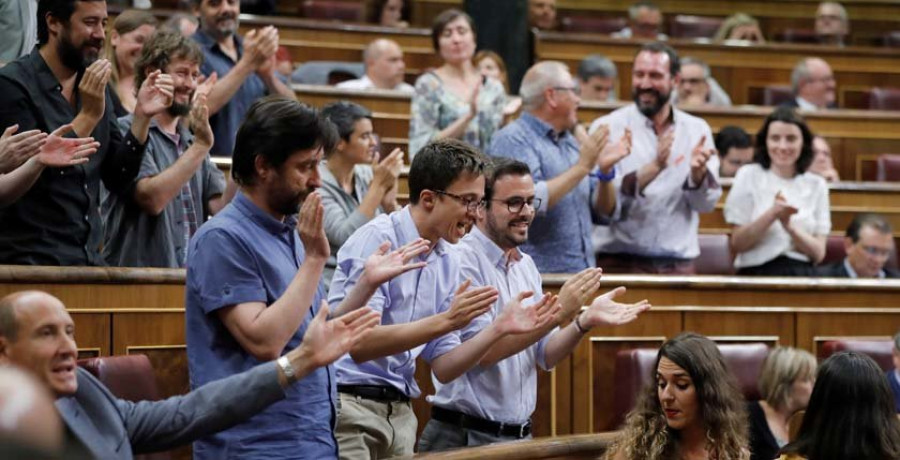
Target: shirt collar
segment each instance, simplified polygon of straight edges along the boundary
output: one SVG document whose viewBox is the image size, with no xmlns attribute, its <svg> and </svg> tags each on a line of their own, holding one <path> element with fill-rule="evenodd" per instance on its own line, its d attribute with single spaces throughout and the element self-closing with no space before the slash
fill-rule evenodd
<svg viewBox="0 0 900 460">
<path fill-rule="evenodd" d="M 638 109 L 636 104 L 632 104 L 634 111 L 643 121 L 646 127 L 652 130 L 656 130 L 653 121 L 653 120 L 645 115 Z M 677 120 L 678 121 L 683 118 L 676 113 L 680 111 L 674 105 L 670 103 L 670 113 L 667 122 L 672 125 L 675 125 Z"/>
<path fill-rule="evenodd" d="M 808 101 L 803 98 L 798 96 L 796 99 L 798 106 L 798 108 L 805 110 L 817 110 L 818 108 L 816 105 Z"/>
<path fill-rule="evenodd" d="M 848 258 L 845 258 L 843 262 L 845 270 L 846 270 L 850 278 L 856 279 L 860 277 L 855 271 L 850 263 Z M 884 279 L 886 275 L 883 269 L 879 270 L 878 277 L 880 279 Z"/>
<path fill-rule="evenodd" d="M 524 124 L 540 136 L 545 137 L 556 143 L 565 140 L 569 135 L 568 131 L 556 132 L 550 124 L 528 112 L 524 112 L 520 117 Z"/>
<path fill-rule="evenodd" d="M 233 201 L 236 208 L 243 214 L 249 218 L 261 227 L 273 234 L 278 234 L 289 233 L 296 228 L 297 220 L 296 215 L 287 216 L 283 222 L 276 219 L 266 212 L 261 209 L 247 197 L 242 191 L 238 191 Z"/>
<path fill-rule="evenodd" d="M 501 248 L 476 226 L 474 226 L 471 231 L 472 238 L 478 243 L 486 256 L 495 266 L 504 270 L 512 266 L 522 259 L 522 255 L 517 247 L 510 251 L 505 251 Z"/>
<path fill-rule="evenodd" d="M 53 73 L 49 66 L 39 52 L 39 47 L 36 46 L 29 55 L 27 59 L 34 70 L 37 78 L 39 87 L 45 91 L 60 91 L 60 83 L 57 78 Z"/>
</svg>

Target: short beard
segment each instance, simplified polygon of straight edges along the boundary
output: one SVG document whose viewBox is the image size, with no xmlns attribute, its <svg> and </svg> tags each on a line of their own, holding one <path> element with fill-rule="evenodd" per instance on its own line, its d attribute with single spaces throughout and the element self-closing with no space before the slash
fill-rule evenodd
<svg viewBox="0 0 900 460">
<path fill-rule="evenodd" d="M 174 117 L 180 117 L 187 116 L 190 112 L 193 107 L 189 104 L 185 104 L 174 102 L 167 108 L 167 112 Z"/>
<path fill-rule="evenodd" d="M 659 113 L 669 100 L 671 96 L 671 91 L 664 95 L 655 89 L 648 89 L 644 90 L 633 90 L 633 99 L 639 111 L 648 118 L 652 118 Z M 649 93 L 655 95 L 657 100 L 653 105 L 647 106 L 641 106 L 640 95 L 644 93 Z"/>
<path fill-rule="evenodd" d="M 98 59 L 99 56 L 92 53 L 87 55 L 80 49 L 75 47 L 67 35 L 60 35 L 56 50 L 63 65 L 70 69 L 77 71 L 81 71 L 85 69 L 91 64 Z"/>
</svg>

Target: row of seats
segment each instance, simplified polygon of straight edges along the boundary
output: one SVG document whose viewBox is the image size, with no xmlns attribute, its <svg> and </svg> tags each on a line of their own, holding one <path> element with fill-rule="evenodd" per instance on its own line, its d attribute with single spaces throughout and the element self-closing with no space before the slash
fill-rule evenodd
<svg viewBox="0 0 900 460">
<path fill-rule="evenodd" d="M 872 87 L 866 90 L 861 90 L 863 100 L 867 101 L 866 107 L 853 107 L 856 108 L 863 108 L 873 110 L 900 110 L 900 89 Z M 763 90 L 763 98 L 762 105 L 769 106 L 777 106 L 790 101 L 794 98 L 791 86 L 787 85 L 766 85 Z"/>
</svg>

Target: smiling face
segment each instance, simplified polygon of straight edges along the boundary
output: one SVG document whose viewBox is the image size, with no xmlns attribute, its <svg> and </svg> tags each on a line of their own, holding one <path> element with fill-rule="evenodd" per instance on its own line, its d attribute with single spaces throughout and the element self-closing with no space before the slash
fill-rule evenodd
<svg viewBox="0 0 900 460">
<path fill-rule="evenodd" d="M 469 210 L 483 200 L 485 180 L 484 175 L 465 172 L 445 189 L 446 194 L 436 194 L 432 213 L 436 218 L 435 227 L 439 237 L 452 244 L 456 244 L 472 227 L 483 210 Z M 455 198 L 452 194 L 462 198 Z"/>
<path fill-rule="evenodd" d="M 648 51 L 642 51 L 635 58 L 632 77 L 632 93 L 633 99 L 639 110 L 647 117 L 652 117 L 661 111 L 668 103 L 672 91 L 677 82 L 670 72 L 670 60 L 668 54 Z"/>
<path fill-rule="evenodd" d="M 154 25 L 145 24 L 129 32 L 120 35 L 113 29 L 110 39 L 111 43 L 115 50 L 116 61 L 119 67 L 120 73 L 124 73 L 121 69 L 128 69 L 128 73 L 133 73 L 135 63 L 140 55 L 144 43 L 152 36 L 156 29 Z"/>
<path fill-rule="evenodd" d="M 772 121 L 769 126 L 766 138 L 766 143 L 768 155 L 771 161 L 771 167 L 793 175 L 796 170 L 796 163 L 800 157 L 803 145 L 803 137 L 800 127 L 794 124 L 778 121 Z"/>
<path fill-rule="evenodd" d="M 76 365 L 77 349 L 74 337 L 74 322 L 59 300 L 47 294 L 38 292 L 29 292 L 23 294 L 14 301 L 13 309 L 17 326 L 17 333 L 14 340 L 8 337 L 0 337 L 0 363 L 13 364 L 29 371 L 39 380 L 57 397 L 72 395 L 77 389 Z"/>
<path fill-rule="evenodd" d="M 105 29 L 107 21 L 107 7 L 105 1 L 76 1 L 74 10 L 67 23 L 56 19 L 50 16 L 49 29 L 57 38 L 56 50 L 63 64 L 70 69 L 77 70 L 85 68 L 92 63 L 97 60 L 102 50 L 105 39 Z"/>
<path fill-rule="evenodd" d="M 471 60 L 475 51 L 475 36 L 469 23 L 466 18 L 461 16 L 448 23 L 441 32 L 439 39 L 439 51 L 442 58 L 449 63 L 457 63 Z"/>
<path fill-rule="evenodd" d="M 200 17 L 200 24 L 203 30 L 217 40 L 232 36 L 237 32 L 239 23 L 238 18 L 240 11 L 240 0 L 203 0 L 195 12 Z"/>
<path fill-rule="evenodd" d="M 683 430 L 701 422 L 701 415 L 696 388 L 688 372 L 664 356 L 659 361 L 657 369 L 657 392 L 659 401 L 664 413 L 668 426 L 675 430 Z"/>
<path fill-rule="evenodd" d="M 165 69 L 165 73 L 172 75 L 174 86 L 174 99 L 172 104 L 167 110 L 173 116 L 186 116 L 191 110 L 193 96 L 198 84 L 200 76 L 199 64 L 191 60 L 175 57 L 172 61 Z"/>
<path fill-rule="evenodd" d="M 480 221 L 479 226 L 488 237 L 503 250 L 508 250 L 523 244 L 527 241 L 529 227 L 535 216 L 535 208 L 525 203 L 519 212 L 511 212 L 509 208 L 523 202 L 527 203 L 534 199 L 535 195 L 533 179 L 531 175 L 515 175 L 509 174 L 495 180 L 493 188 L 493 196 Z"/>
</svg>

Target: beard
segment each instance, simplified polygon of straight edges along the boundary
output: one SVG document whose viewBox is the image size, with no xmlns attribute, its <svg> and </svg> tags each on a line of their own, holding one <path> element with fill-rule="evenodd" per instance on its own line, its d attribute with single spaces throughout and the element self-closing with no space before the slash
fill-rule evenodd
<svg viewBox="0 0 900 460">
<path fill-rule="evenodd" d="M 57 52 L 63 65 L 70 69 L 77 71 L 83 70 L 99 58 L 99 51 L 87 50 L 87 46 L 96 46 L 98 50 L 103 48 L 103 40 L 96 40 L 86 39 L 78 48 L 71 40 L 67 31 L 60 36 L 57 46 Z"/>
<path fill-rule="evenodd" d="M 272 209 L 278 213 L 286 216 L 298 214 L 302 204 L 306 199 L 314 190 L 314 188 L 308 188 L 298 192 L 293 192 L 289 190 L 280 190 L 274 193 L 270 200 L 270 205 Z"/>
<path fill-rule="evenodd" d="M 669 100 L 671 95 L 671 90 L 664 94 L 657 90 L 650 88 L 652 89 L 637 90 L 633 90 L 633 100 L 641 113 L 650 119 L 662 110 L 662 109 Z M 651 94 L 655 96 L 656 100 L 655 102 L 648 104 L 642 104 L 640 96 L 644 94 Z"/>
<path fill-rule="evenodd" d="M 215 17 L 215 22 L 209 26 L 209 30 L 216 39 L 223 39 L 235 35 L 239 24 L 237 16 L 234 16 L 230 14 L 224 14 Z M 219 25 L 224 20 L 229 20 L 233 21 L 232 26 Z"/>
<path fill-rule="evenodd" d="M 190 112 L 193 107 L 189 104 L 185 104 L 174 102 L 166 109 L 169 114 L 174 117 L 182 117 L 187 116 Z"/>
<path fill-rule="evenodd" d="M 529 222 L 529 219 L 523 218 L 517 218 L 508 222 L 506 226 L 502 226 L 492 214 L 487 209 L 486 223 L 485 227 L 487 236 L 499 246 L 505 249 L 517 247 L 523 244 L 527 241 L 527 231 L 524 237 L 514 234 L 510 227 L 514 224 L 524 222 Z"/>
</svg>

